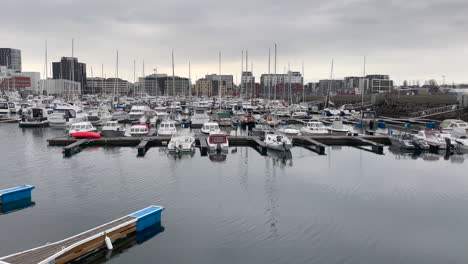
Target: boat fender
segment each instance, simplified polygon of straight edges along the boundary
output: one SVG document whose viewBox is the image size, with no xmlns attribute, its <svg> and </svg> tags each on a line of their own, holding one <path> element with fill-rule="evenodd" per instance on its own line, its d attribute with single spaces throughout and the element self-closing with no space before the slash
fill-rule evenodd
<svg viewBox="0 0 468 264">
<path fill-rule="evenodd" d="M 112 250 L 113 248 L 112 242 L 108 236 L 106 236 L 105 239 L 106 246 L 108 250 Z"/>
</svg>

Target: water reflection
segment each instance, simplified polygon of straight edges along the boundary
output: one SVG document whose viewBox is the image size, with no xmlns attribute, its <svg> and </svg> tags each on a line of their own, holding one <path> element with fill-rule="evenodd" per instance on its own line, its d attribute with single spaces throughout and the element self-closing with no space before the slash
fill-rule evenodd
<svg viewBox="0 0 468 264">
<path fill-rule="evenodd" d="M 147 241 L 151 239 L 160 233 L 164 232 L 165 228 L 159 223 L 139 232 L 133 233 L 116 241 L 113 243 L 114 249 L 110 251 L 106 249 L 101 249 L 94 253 L 92 253 L 74 261 L 70 262 L 76 264 L 95 264 L 104 263 L 117 256 L 120 254 L 125 252 L 133 246 L 142 244 Z"/>
<path fill-rule="evenodd" d="M 225 162 L 227 158 L 227 155 L 222 153 L 209 153 L 208 155 L 210 160 L 214 162 Z"/>
<path fill-rule="evenodd" d="M 267 154 L 273 161 L 273 166 L 285 167 L 286 166 L 292 167 L 293 165 L 292 155 L 291 151 L 283 151 L 267 150 Z"/>
<path fill-rule="evenodd" d="M 0 204 L 0 214 L 6 214 L 10 213 L 27 208 L 32 207 L 36 204 L 30 199 L 32 198 L 26 198 L 28 199 L 25 199 L 9 203 L 4 204 Z"/>
<path fill-rule="evenodd" d="M 404 150 L 390 146 L 389 150 L 393 155 L 396 160 L 402 160 L 407 159 L 416 160 L 420 159 L 425 161 L 430 162 L 438 161 L 442 159 L 450 161 L 455 164 L 463 164 L 465 159 L 468 155 L 467 154 L 453 153 L 445 151 L 431 152 L 424 151 Z"/>
</svg>

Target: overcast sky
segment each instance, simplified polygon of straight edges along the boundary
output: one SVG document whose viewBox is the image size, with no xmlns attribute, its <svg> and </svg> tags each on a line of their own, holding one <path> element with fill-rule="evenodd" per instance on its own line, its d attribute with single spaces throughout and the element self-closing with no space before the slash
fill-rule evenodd
<svg viewBox="0 0 468 264">
<path fill-rule="evenodd" d="M 75 38 L 75 56 L 87 64 L 88 75 L 101 76 L 101 65 L 104 64 L 104 74 L 108 77 L 115 76 L 115 51 L 119 50 L 119 77 L 133 81 L 133 61 L 136 60 L 137 77 L 142 75 L 142 61 L 145 60 L 145 73 L 149 75 L 157 66 L 158 72 L 171 73 L 171 49 L 175 49 L 175 75 L 188 76 L 188 62 L 191 61 L 192 79 L 199 78 L 207 73 L 218 73 L 218 51 L 222 52 L 222 74 L 230 73 L 239 79 L 241 68 L 241 50 L 249 50 L 249 69 L 252 61 L 255 76 L 268 71 L 268 49 L 278 44 L 278 72 L 283 72 L 289 63 L 292 70 L 301 71 L 301 63 L 304 62 L 306 82 L 329 78 L 331 59 L 335 61 L 334 78 L 363 74 L 363 56 L 367 56 L 367 73 L 389 74 L 398 84 L 406 80 L 423 80 L 433 78 L 440 82 L 445 74 L 448 82 L 468 82 L 468 0 L 281 0 L 240 0 L 236 1 L 206 0 L 173 0 L 169 1 L 137 0 L 0 0 L 0 46 L 22 49 L 23 71 L 44 71 L 44 41 L 48 41 L 49 62 L 58 61 L 61 56 L 71 56 L 71 39 Z"/>
</svg>

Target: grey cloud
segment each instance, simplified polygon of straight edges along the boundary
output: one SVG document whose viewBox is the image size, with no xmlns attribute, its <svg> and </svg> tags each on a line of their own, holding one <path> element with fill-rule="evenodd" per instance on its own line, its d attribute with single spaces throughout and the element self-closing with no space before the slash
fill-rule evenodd
<svg viewBox="0 0 468 264">
<path fill-rule="evenodd" d="M 217 70 L 217 51 L 223 51 L 224 72 L 240 72 L 240 51 L 248 48 L 250 60 L 256 64 L 256 74 L 266 70 L 268 48 L 272 48 L 275 42 L 279 44 L 279 60 L 282 68 L 290 61 L 296 66 L 304 59 L 306 66 L 306 76 L 312 79 L 326 78 L 331 58 L 336 58 L 338 69 L 360 68 L 362 55 L 367 55 L 371 64 L 369 68 L 391 74 L 397 79 L 409 79 L 425 75 L 438 75 L 442 72 L 460 83 L 466 75 L 461 69 L 468 56 L 464 51 L 468 38 L 464 31 L 468 23 L 468 2 L 460 0 L 439 1 L 435 0 L 300 0 L 293 1 L 275 0 L 239 1 L 191 0 L 161 1 L 142 0 L 134 1 L 110 0 L 93 1 L 51 0 L 38 1 L 28 0 L 3 0 L 1 8 L 5 10 L 21 10 L 21 12 L 2 12 L 0 34 L 9 37 L 0 39 L 1 46 L 22 48 L 25 58 L 25 66 L 41 72 L 43 61 L 43 41 L 49 39 L 51 61 L 70 53 L 70 39 L 75 36 L 77 55 L 81 60 L 97 68 L 102 63 L 106 64 L 106 72 L 112 75 L 116 49 L 121 53 L 121 71 L 124 77 L 133 76 L 132 62 L 135 58 L 140 66 L 144 58 L 150 69 L 156 65 L 163 71 L 170 71 L 170 52 L 173 47 L 176 52 L 177 69 L 181 75 L 185 73 L 188 60 L 193 62 L 193 73 L 200 75 Z M 422 59 L 433 59 L 434 64 L 420 63 Z M 335 75 L 347 75 L 344 70 Z"/>
</svg>

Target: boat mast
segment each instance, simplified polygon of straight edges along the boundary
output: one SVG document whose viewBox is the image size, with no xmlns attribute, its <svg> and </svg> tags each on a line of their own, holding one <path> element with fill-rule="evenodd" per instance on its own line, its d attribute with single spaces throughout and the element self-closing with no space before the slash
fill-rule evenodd
<svg viewBox="0 0 468 264">
<path fill-rule="evenodd" d="M 271 48 L 269 48 L 268 51 L 268 97 L 267 98 L 268 102 L 271 98 L 271 80 L 272 78 L 270 70 L 271 58 Z"/>
<path fill-rule="evenodd" d="M 191 76 L 191 63 L 189 60 L 189 81 L 188 79 L 189 85 L 189 98 L 190 100 L 189 99 L 190 103 L 192 99 L 192 91 Z"/>
<path fill-rule="evenodd" d="M 302 89 L 302 101 L 305 102 L 305 95 L 304 82 L 305 78 L 304 80 L 304 61 L 302 61 L 302 79 L 301 83 Z"/>
<path fill-rule="evenodd" d="M 101 76 L 102 80 L 101 91 L 101 98 L 103 94 L 104 84 L 104 67 L 102 63 L 101 68 Z"/>
<path fill-rule="evenodd" d="M 175 77 L 174 62 L 174 52 L 172 49 L 172 81 L 173 95 L 175 98 Z"/>
<path fill-rule="evenodd" d="M 44 80 L 45 78 L 45 83 L 47 83 L 48 75 L 48 55 L 47 44 L 47 40 L 45 40 L 45 76 Z M 45 94 L 44 93 L 44 87 L 41 87 L 41 95 Z M 46 91 L 48 91 L 48 88 L 46 88 Z"/>
<path fill-rule="evenodd" d="M 363 110 L 364 103 L 364 99 L 365 89 L 366 91 L 365 86 L 367 82 L 365 77 L 366 75 L 366 56 L 364 56 L 363 74 L 363 81 L 364 81 L 361 93 L 361 110 Z"/>
<path fill-rule="evenodd" d="M 244 52 L 242 49 L 241 64 L 241 81 L 240 86 L 239 97 L 242 98 L 243 84 L 243 80 L 242 82 L 243 78 L 242 79 L 243 75 L 243 62 L 244 56 Z"/>
<path fill-rule="evenodd" d="M 221 51 L 219 51 L 219 76 L 218 80 L 219 78 L 218 86 L 219 92 L 218 90 L 219 98 L 219 110 L 221 110 L 221 106 L 222 90 L 222 86 L 221 69 Z"/>
<path fill-rule="evenodd" d="M 136 95 L 136 85 L 135 87 L 136 79 L 136 62 L 134 59 L 133 64 L 133 69 L 134 67 L 133 76 L 133 81 L 134 81 L 133 85 L 134 83 L 133 88 L 133 95 L 135 96 L 133 96 L 135 99 Z"/>
<path fill-rule="evenodd" d="M 325 108 L 328 108 L 329 104 L 330 91 L 332 87 L 333 77 L 334 60 L 333 58 L 332 60 L 331 67 L 330 78 L 327 92 L 325 104 Z"/>
<path fill-rule="evenodd" d="M 277 87 L 278 83 L 277 72 L 277 45 L 275 42 L 274 47 L 274 74 L 276 81 L 274 89 L 274 100 L 278 99 L 277 98 Z"/>
</svg>

